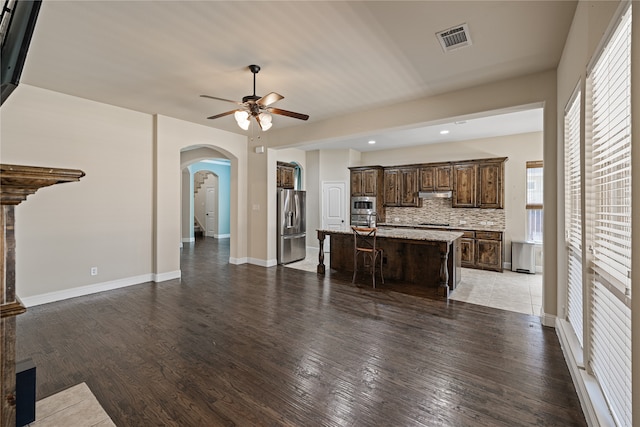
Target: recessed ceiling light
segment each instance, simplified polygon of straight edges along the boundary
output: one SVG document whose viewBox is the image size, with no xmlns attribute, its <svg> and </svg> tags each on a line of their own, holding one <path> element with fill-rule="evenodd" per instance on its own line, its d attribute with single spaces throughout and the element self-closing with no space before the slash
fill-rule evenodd
<svg viewBox="0 0 640 427">
<path fill-rule="evenodd" d="M 373 145 L 374 144 L 377 142 L 374 140 L 369 140 L 368 143 L 369 144 Z"/>
<path fill-rule="evenodd" d="M 448 130 L 443 130 L 439 132 L 441 133 L 439 134 L 444 135 L 448 134 L 451 132 Z"/>
</svg>

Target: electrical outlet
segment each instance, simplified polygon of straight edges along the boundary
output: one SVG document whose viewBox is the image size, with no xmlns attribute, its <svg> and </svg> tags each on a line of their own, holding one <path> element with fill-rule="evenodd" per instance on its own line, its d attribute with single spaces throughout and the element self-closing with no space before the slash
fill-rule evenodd
<svg viewBox="0 0 640 427">
<path fill-rule="evenodd" d="M 96 267 L 91 267 L 90 272 L 91 276 L 96 276 L 98 273 L 98 268 Z"/>
</svg>

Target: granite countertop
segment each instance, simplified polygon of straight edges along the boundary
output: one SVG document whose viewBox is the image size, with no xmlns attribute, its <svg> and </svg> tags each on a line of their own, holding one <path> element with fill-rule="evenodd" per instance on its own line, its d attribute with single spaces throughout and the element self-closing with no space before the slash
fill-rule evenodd
<svg viewBox="0 0 640 427">
<path fill-rule="evenodd" d="M 425 229 L 452 230 L 464 230 L 485 231 L 489 231 L 504 232 L 504 229 L 497 228 L 496 226 L 467 226 L 463 225 L 453 226 L 452 225 L 446 226 L 440 226 L 426 225 L 403 223 L 396 222 L 390 223 L 381 223 L 383 222 L 377 224 L 378 227 L 386 227 L 409 228 Z"/>
<path fill-rule="evenodd" d="M 377 237 L 384 238 L 432 241 L 449 243 L 457 239 L 463 235 L 463 232 L 439 230 L 426 230 L 406 228 L 378 228 Z M 339 229 L 318 229 L 318 231 L 326 232 L 328 234 L 352 234 L 353 232 L 350 227 L 346 227 Z"/>
</svg>

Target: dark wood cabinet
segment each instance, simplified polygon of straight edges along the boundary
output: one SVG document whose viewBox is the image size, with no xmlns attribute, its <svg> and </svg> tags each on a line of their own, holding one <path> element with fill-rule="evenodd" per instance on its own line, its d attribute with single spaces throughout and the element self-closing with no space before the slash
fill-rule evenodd
<svg viewBox="0 0 640 427">
<path fill-rule="evenodd" d="M 351 196 L 362 196 L 377 197 L 379 194 L 379 188 L 381 187 L 382 169 L 381 167 L 368 167 L 366 168 L 350 168 L 351 172 Z"/>
<path fill-rule="evenodd" d="M 477 206 L 476 202 L 477 190 L 477 165 L 474 163 L 461 163 L 453 165 L 453 186 L 452 207 L 468 207 L 472 208 Z"/>
<path fill-rule="evenodd" d="M 475 266 L 475 233 L 472 231 L 464 231 L 464 233 L 460 240 L 461 262 L 461 267 L 474 268 Z"/>
<path fill-rule="evenodd" d="M 491 208 L 504 208 L 504 164 L 507 158 L 496 158 L 494 159 L 487 159 L 454 163 L 453 166 L 453 194 L 452 207 Z"/>
<path fill-rule="evenodd" d="M 432 165 L 424 166 L 419 168 L 419 191 L 450 191 L 452 188 L 452 166 L 449 164 L 441 164 L 439 165 Z"/>
<path fill-rule="evenodd" d="M 473 268 L 503 272 L 503 246 L 502 242 L 503 236 L 503 232 L 487 231 L 476 231 L 474 247 L 475 256 Z"/>
<path fill-rule="evenodd" d="M 481 269 L 498 271 L 502 272 L 503 268 L 502 232 L 496 232 L 478 231 L 475 233 L 476 241 L 476 267 Z"/>
<path fill-rule="evenodd" d="M 479 190 L 478 195 L 477 206 L 481 208 L 503 208 L 503 201 L 504 187 L 502 182 L 504 175 L 504 161 L 498 162 L 478 162 L 478 186 Z"/>
<path fill-rule="evenodd" d="M 398 206 L 398 189 L 399 185 L 398 183 L 399 169 L 384 169 L 384 206 Z"/>
<path fill-rule="evenodd" d="M 418 207 L 420 202 L 418 195 L 418 167 L 412 167 L 410 168 L 384 169 L 384 206 Z"/>
<path fill-rule="evenodd" d="M 280 188 L 290 189 L 294 189 L 294 178 L 296 165 L 281 162 L 277 162 L 277 173 L 276 177 L 277 181 L 277 187 Z"/>
<path fill-rule="evenodd" d="M 462 161 L 451 163 L 434 163 L 387 167 L 377 166 L 355 167 L 351 169 L 351 196 L 375 196 L 380 198 L 386 207 L 421 207 L 421 200 L 418 196 L 418 191 L 452 191 L 452 208 L 504 208 L 504 165 L 507 158 L 491 158 L 486 159 Z"/>
<path fill-rule="evenodd" d="M 420 200 L 418 197 L 418 168 L 400 168 L 400 174 L 399 203 L 400 206 L 414 207 L 418 207 Z"/>
<path fill-rule="evenodd" d="M 503 246 L 502 242 L 503 236 L 503 232 L 493 231 L 478 231 L 466 230 L 460 240 L 460 264 L 462 267 L 488 270 L 503 272 Z"/>
</svg>

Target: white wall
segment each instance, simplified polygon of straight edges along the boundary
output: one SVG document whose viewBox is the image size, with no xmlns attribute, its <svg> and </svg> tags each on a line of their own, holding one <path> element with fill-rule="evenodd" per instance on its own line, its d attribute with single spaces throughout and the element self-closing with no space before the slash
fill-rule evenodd
<svg viewBox="0 0 640 427">
<path fill-rule="evenodd" d="M 400 149 L 366 152 L 362 152 L 362 164 L 369 165 L 392 166 L 396 165 L 477 159 L 496 157 L 508 157 L 505 167 L 505 214 L 506 218 L 505 241 L 505 262 L 510 263 L 511 257 L 510 245 L 512 240 L 525 240 L 525 229 L 526 213 L 525 206 L 526 172 L 526 161 L 541 160 L 543 157 L 543 134 L 539 132 L 457 142 L 436 144 L 428 144 Z"/>
<path fill-rule="evenodd" d="M 156 160 L 155 181 L 155 246 L 156 274 L 161 275 L 179 269 L 180 253 L 180 212 L 181 200 L 180 196 L 181 150 L 191 147 L 199 146 L 212 148 L 231 161 L 231 222 L 230 263 L 244 263 L 248 260 L 247 232 L 249 225 L 247 217 L 247 190 L 248 186 L 246 173 L 248 169 L 247 142 L 244 136 L 163 116 L 156 116 L 155 149 L 154 155 Z"/>
<path fill-rule="evenodd" d="M 125 280 L 130 283 L 150 280 L 152 271 L 153 193 L 153 161 L 152 116 L 24 85 L 20 85 L 0 110 L 2 121 L 1 133 L 2 163 L 81 169 L 87 175 L 78 182 L 41 189 L 16 208 L 16 239 L 17 293 L 29 306 L 29 298 L 52 293 L 63 296 L 68 289 Z M 90 276 L 90 267 L 98 267 L 98 276 Z"/>
<path fill-rule="evenodd" d="M 17 292 L 27 306 L 143 282 L 168 280 L 180 276 L 181 216 L 181 178 L 180 149 L 196 145 L 213 147 L 232 160 L 232 221 L 231 262 L 246 262 L 247 252 L 247 160 L 247 140 L 242 136 L 166 117 L 157 117 L 24 85 L 20 85 L 1 110 L 2 163 L 80 169 L 87 174 L 81 181 L 43 189 L 17 207 L 16 252 Z M 90 276 L 91 267 L 98 267 L 98 276 Z"/>
</svg>

